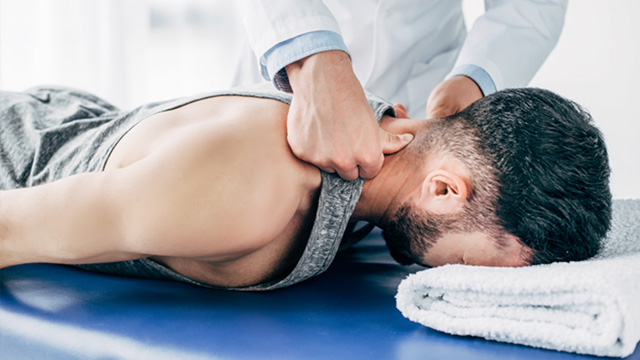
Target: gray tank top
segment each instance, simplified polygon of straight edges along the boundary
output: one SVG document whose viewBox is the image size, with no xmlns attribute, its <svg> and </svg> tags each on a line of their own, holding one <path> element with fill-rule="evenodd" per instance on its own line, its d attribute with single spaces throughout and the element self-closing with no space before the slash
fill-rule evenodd
<svg viewBox="0 0 640 360">
<path fill-rule="evenodd" d="M 209 97 L 232 95 L 273 99 L 289 104 L 292 95 L 273 90 L 270 83 L 249 88 L 240 88 L 222 92 L 213 92 L 185 98 L 148 104 L 129 111 L 123 111 L 91 94 L 73 89 L 54 87 L 33 88 L 23 93 L 2 93 L 0 99 L 0 186 L 2 190 L 33 186 L 57 180 L 78 173 L 102 171 L 111 152 L 120 139 L 139 122 L 157 113 L 170 110 Z M 351 215 L 359 198 L 363 184 L 362 178 L 349 182 L 334 174 L 321 172 L 322 181 L 317 211 L 309 239 L 301 257 L 292 272 L 283 278 L 272 282 L 232 289 L 253 291 L 270 290 L 292 285 L 324 272 L 334 259 Z M 148 258 L 137 260 L 76 266 L 89 270 L 122 275 L 160 279 L 171 279 L 205 287 L 209 286 L 186 277 Z M 372 95 L 368 95 L 369 102 L 378 120 L 387 112 L 394 112 L 389 102 Z"/>
</svg>

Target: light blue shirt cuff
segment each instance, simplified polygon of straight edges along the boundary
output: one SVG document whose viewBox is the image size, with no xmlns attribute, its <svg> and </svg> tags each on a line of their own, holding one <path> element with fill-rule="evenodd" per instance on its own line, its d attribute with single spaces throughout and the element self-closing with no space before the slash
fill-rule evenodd
<svg viewBox="0 0 640 360">
<path fill-rule="evenodd" d="M 323 30 L 306 33 L 279 43 L 273 47 L 262 56 L 260 60 L 261 73 L 264 79 L 272 81 L 277 89 L 291 93 L 292 91 L 286 71 L 285 66 L 316 53 L 331 50 L 341 50 L 349 53 L 341 35 L 331 31 Z"/>
<path fill-rule="evenodd" d="M 495 84 L 493 80 L 489 74 L 482 68 L 476 65 L 466 64 L 467 65 L 462 65 L 453 70 L 447 77 L 447 79 L 457 75 L 463 75 L 468 77 L 472 79 L 478 86 L 482 92 L 484 96 L 486 96 L 497 91 Z"/>
</svg>

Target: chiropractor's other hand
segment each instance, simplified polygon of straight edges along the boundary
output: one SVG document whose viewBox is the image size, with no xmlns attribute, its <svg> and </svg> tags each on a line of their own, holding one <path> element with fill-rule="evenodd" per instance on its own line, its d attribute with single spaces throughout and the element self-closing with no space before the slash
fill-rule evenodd
<svg viewBox="0 0 640 360">
<path fill-rule="evenodd" d="M 461 75 L 457 75 L 438 84 L 429 96 L 427 104 L 426 114 L 427 118 L 440 118 L 452 115 L 462 110 L 483 96 L 482 92 L 475 82 L 468 77 Z"/>
<path fill-rule="evenodd" d="M 391 134 L 379 128 L 376 118 L 354 73 L 347 53 L 337 50 L 317 53 L 287 66 L 286 70 L 294 94 L 287 121 L 287 139 L 293 152 L 297 157 L 314 165 L 327 172 L 335 172 L 346 180 L 354 180 L 359 176 L 365 179 L 372 178 L 377 175 L 383 165 L 384 155 L 394 153 L 405 147 L 413 137 Z"/>
</svg>

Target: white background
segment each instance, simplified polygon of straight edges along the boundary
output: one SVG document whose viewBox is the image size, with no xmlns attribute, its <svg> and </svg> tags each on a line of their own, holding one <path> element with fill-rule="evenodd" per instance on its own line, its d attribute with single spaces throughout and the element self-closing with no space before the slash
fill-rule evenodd
<svg viewBox="0 0 640 360">
<path fill-rule="evenodd" d="M 232 55 L 236 50 L 234 35 L 238 33 L 239 26 L 232 15 L 231 1 L 207 0 L 0 0 L 0 89 L 20 91 L 35 85 L 52 84 L 71 86 L 90 91 L 123 108 L 128 108 L 148 102 L 229 87 L 231 81 Z M 640 198 L 640 138 L 640 0 L 572 0 L 569 4 L 564 30 L 557 46 L 530 85 L 549 89 L 578 102 L 589 110 L 606 137 L 612 166 L 612 190 L 615 198 Z M 483 0 L 464 0 L 465 15 L 469 24 L 483 12 Z"/>
</svg>

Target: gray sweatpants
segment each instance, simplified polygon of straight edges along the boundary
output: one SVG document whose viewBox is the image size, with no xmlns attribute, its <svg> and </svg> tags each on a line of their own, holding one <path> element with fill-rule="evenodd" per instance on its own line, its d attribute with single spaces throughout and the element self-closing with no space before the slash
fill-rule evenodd
<svg viewBox="0 0 640 360">
<path fill-rule="evenodd" d="M 0 92 L 0 189 L 9 189 L 32 186 L 53 181 L 72 174 L 100 170 L 108 156 L 107 149 L 113 144 L 107 144 L 115 129 L 111 122 L 118 117 L 119 111 L 115 106 L 88 93 L 77 90 L 49 87 L 31 89 L 24 93 L 8 92 Z"/>
</svg>

